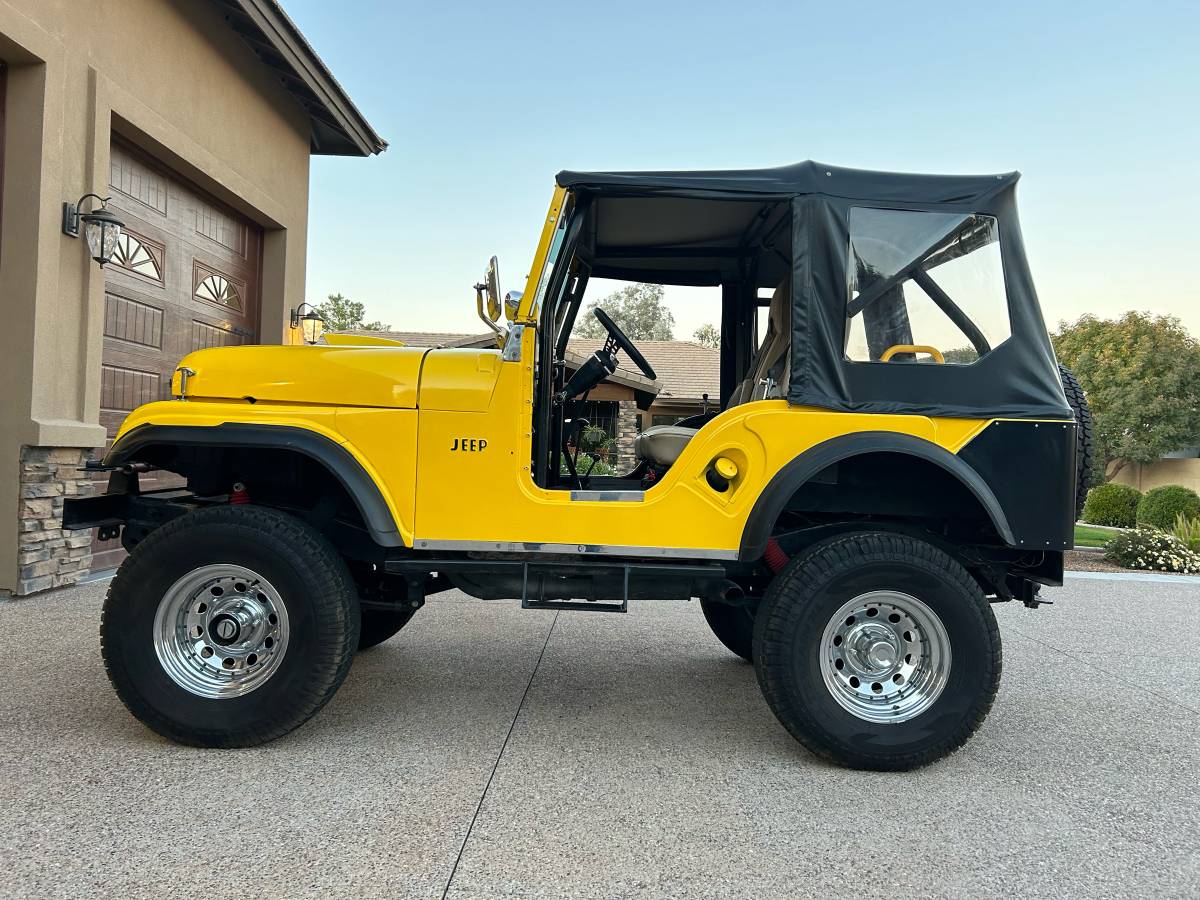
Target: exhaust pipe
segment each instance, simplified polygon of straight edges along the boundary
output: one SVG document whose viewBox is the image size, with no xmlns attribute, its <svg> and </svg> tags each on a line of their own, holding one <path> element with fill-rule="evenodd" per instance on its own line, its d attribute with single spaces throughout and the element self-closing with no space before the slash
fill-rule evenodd
<svg viewBox="0 0 1200 900">
<path fill-rule="evenodd" d="M 727 604 L 736 605 L 740 605 L 745 599 L 745 591 L 741 586 L 727 579 L 717 590 L 714 599 Z"/>
</svg>

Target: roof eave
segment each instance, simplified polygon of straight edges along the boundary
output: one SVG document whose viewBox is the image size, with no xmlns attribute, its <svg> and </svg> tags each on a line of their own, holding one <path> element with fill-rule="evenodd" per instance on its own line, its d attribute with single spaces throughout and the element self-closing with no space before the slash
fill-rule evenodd
<svg viewBox="0 0 1200 900">
<path fill-rule="evenodd" d="M 312 153 L 319 155 L 368 156 L 382 152 L 389 145 L 373 129 L 296 26 L 276 0 L 212 0 L 225 11 L 225 19 L 266 65 L 279 71 L 285 88 L 296 97 L 309 115 L 312 125 L 310 144 Z"/>
</svg>

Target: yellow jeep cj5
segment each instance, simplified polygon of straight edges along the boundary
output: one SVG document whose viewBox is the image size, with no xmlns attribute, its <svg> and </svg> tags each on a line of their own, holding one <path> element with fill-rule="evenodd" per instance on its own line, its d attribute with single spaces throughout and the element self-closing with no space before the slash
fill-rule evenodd
<svg viewBox="0 0 1200 900">
<path fill-rule="evenodd" d="M 524 292 L 500 296 L 494 259 L 475 302 L 497 337 L 494 349 L 426 349 L 333 335 L 314 346 L 252 346 L 198 351 L 182 360 L 171 385 L 175 399 L 143 406 L 130 415 L 98 469 L 111 472 L 106 495 L 66 502 L 66 525 L 120 536 L 129 554 L 111 585 L 100 630 L 107 672 L 128 709 L 151 728 L 182 743 L 220 747 L 251 746 L 283 735 L 315 714 L 340 686 L 357 651 L 390 638 L 432 597 L 452 588 L 486 600 L 519 599 L 524 608 L 624 612 L 632 601 L 696 599 L 720 642 L 754 665 L 765 699 L 783 725 L 811 751 L 847 766 L 906 769 L 949 754 L 978 728 L 993 702 L 1001 673 L 1001 641 L 989 603 L 1015 600 L 1036 608 L 1041 585 L 1059 585 L 1088 465 L 1090 420 L 1077 382 L 1057 365 L 1028 271 L 1014 200 L 1017 175 L 933 176 L 857 171 L 808 162 L 764 171 L 560 173 Z M 648 406 L 658 386 L 651 365 L 603 309 L 594 310 L 609 338 L 583 365 L 567 370 L 566 346 L 593 278 L 711 287 L 721 295 L 720 405 L 705 415 L 641 431 L 632 470 L 603 477 L 580 451 L 583 403 L 625 357 L 645 378 L 638 404 Z M 186 479 L 186 489 L 140 490 L 138 477 L 158 470 Z"/>
</svg>

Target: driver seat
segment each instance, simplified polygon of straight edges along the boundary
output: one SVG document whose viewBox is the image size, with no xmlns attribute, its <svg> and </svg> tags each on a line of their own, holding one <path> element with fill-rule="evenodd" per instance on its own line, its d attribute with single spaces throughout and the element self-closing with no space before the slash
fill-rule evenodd
<svg viewBox="0 0 1200 900">
<path fill-rule="evenodd" d="M 791 344 L 791 279 L 789 275 L 774 291 L 770 305 L 767 334 L 751 361 L 747 376 L 730 397 L 727 409 L 754 400 L 782 398 L 786 395 L 790 379 L 790 357 L 787 351 Z M 634 452 L 637 459 L 662 466 L 671 466 L 699 429 L 675 425 L 662 425 L 649 428 L 641 432 L 635 440 Z"/>
</svg>

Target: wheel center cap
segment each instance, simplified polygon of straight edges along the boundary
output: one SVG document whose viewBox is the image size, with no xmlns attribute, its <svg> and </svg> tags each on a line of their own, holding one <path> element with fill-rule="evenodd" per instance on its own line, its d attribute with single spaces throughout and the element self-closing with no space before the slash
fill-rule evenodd
<svg viewBox="0 0 1200 900">
<path fill-rule="evenodd" d="M 891 644 L 885 641 L 877 641 L 868 648 L 866 658 L 870 665 L 876 668 L 883 669 L 889 668 L 896 662 L 896 650 Z"/>
<path fill-rule="evenodd" d="M 241 626 L 234 616 L 227 614 L 221 614 L 213 619 L 209 627 L 210 633 L 214 641 L 222 645 L 228 645 L 236 641 L 241 631 Z"/>
</svg>

